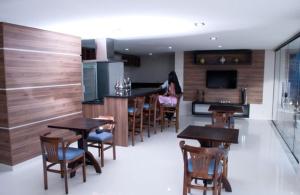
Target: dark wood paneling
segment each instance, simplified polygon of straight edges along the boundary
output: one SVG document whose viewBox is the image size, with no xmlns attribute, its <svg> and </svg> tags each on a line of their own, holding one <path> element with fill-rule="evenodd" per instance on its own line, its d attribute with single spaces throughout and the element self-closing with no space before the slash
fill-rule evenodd
<svg viewBox="0 0 300 195">
<path fill-rule="evenodd" d="M 126 98 L 110 98 L 106 97 L 104 100 L 104 110 L 105 114 L 112 116 L 114 116 L 116 122 L 115 129 L 115 143 L 120 146 L 128 146 L 128 99 Z"/>
<path fill-rule="evenodd" d="M 255 103 L 259 104 L 262 103 L 263 88 L 264 70 L 264 50 L 252 50 L 252 65 L 225 65 L 221 66 L 205 65 L 195 65 L 193 52 L 184 52 L 184 100 L 191 101 L 195 100 L 197 97 L 197 90 L 205 90 L 205 101 L 213 102 L 217 102 L 221 100 L 228 100 L 234 103 L 241 103 L 240 90 L 242 88 L 247 88 L 248 102 L 251 103 Z M 238 70 L 238 76 L 237 89 L 206 89 L 206 70 Z"/>
<path fill-rule="evenodd" d="M 3 23 L 3 37 L 4 47 L 9 48 L 32 50 L 51 52 L 66 53 L 76 54 L 81 55 L 81 41 L 80 37 L 71 36 L 59 33 L 47 31 L 34 28 L 26 27 L 7 23 Z"/>
<path fill-rule="evenodd" d="M 2 163 L 10 165 L 12 164 L 11 149 L 11 145 L 9 136 L 9 132 L 8 130 L 4 130 L 0 129 L 0 163 Z"/>
<path fill-rule="evenodd" d="M 0 48 L 3 48 L 3 23 L 0 22 Z"/>
<path fill-rule="evenodd" d="M 5 72 L 4 57 L 4 50 L 1 50 L 0 48 L 0 88 L 5 88 Z M 0 38 L 1 40 L 1 36 Z"/>
<path fill-rule="evenodd" d="M 5 57 L 4 64 L 5 62 L 6 78 L 6 87 L 9 88 L 27 87 L 49 85 L 68 84 L 81 83 L 81 60 L 80 56 L 57 55 L 53 54 L 34 53 L 30 52 L 8 51 L 4 52 Z"/>
<path fill-rule="evenodd" d="M 82 106 L 83 116 L 87 118 L 94 118 L 105 115 L 104 110 L 104 105 L 98 104 L 83 104 Z"/>
<path fill-rule="evenodd" d="M 0 127 L 8 127 L 8 121 L 7 102 L 6 91 L 2 90 L 0 92 Z"/>
<path fill-rule="evenodd" d="M 26 27 L 4 23 L 0 23 L 2 26 L 0 34 L 2 41 L 4 47 L 14 49 L 10 49 L 0 50 L 0 88 L 5 88 L 8 90 L 0 92 L 0 123 L 1 127 L 9 127 L 6 134 L 7 137 L 0 138 L 0 162 L 11 165 L 14 165 L 40 154 L 39 135 L 49 131 L 46 125 L 53 121 L 40 122 L 40 121 L 68 114 L 82 111 L 81 100 L 82 93 L 81 89 L 81 85 L 74 85 L 62 86 L 68 84 L 77 84 L 81 83 L 81 39 L 77 37 Z M 63 85 L 61 86 L 44 87 L 47 85 Z M 62 135 L 62 130 L 57 133 Z M 64 120 L 68 117 L 59 120 Z M 37 86 L 41 88 L 34 88 Z"/>
<path fill-rule="evenodd" d="M 64 87 L 55 87 L 36 89 L 25 89 L 19 90 L 7 91 L 8 110 L 9 122 L 9 126 L 11 127 L 25 124 L 43 120 L 63 115 L 82 111 L 81 102 L 81 86 L 68 86 Z"/>
<path fill-rule="evenodd" d="M 74 133 L 70 131 L 66 130 L 52 129 L 47 127 L 48 124 L 59 122 L 65 120 L 76 118 L 80 116 L 82 116 L 82 114 L 76 114 L 78 115 L 74 115 L 62 118 L 44 122 L 32 125 L 14 129 L 10 130 L 11 153 L 12 159 L 12 165 L 19 163 L 32 158 L 36 156 L 40 155 L 41 149 L 40 145 L 39 136 L 48 132 L 52 132 L 56 136 L 68 137 L 69 136 L 74 135 Z"/>
</svg>

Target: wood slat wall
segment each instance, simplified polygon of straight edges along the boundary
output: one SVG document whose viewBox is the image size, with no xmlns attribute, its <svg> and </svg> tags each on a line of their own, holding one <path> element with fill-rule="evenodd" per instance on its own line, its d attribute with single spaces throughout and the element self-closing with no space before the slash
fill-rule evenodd
<svg viewBox="0 0 300 195">
<path fill-rule="evenodd" d="M 51 131 L 47 128 L 47 124 L 80 116 L 82 111 L 81 100 L 82 93 L 81 84 L 81 39 L 77 37 L 26 27 L 5 23 L 0 23 L 0 41 L 0 46 L 4 43 L 0 49 L 0 81 L 5 81 L 0 83 L 0 108 L 4 108 L 0 110 L 0 134 L 4 136 L 0 140 L 0 163 L 11 165 L 17 164 L 40 154 L 40 150 L 39 135 Z M 54 130 L 57 135 L 70 135 L 73 133 L 64 131 Z"/>
<path fill-rule="evenodd" d="M 197 99 L 197 90 L 205 90 L 205 101 L 210 102 L 217 102 L 221 100 L 228 100 L 234 103 L 240 103 L 241 99 L 240 88 L 247 88 L 248 103 L 258 104 L 262 103 L 263 88 L 264 70 L 264 50 L 252 50 L 252 65 L 199 65 L 194 64 L 194 55 L 192 51 L 184 52 L 184 100 L 188 101 L 192 101 Z M 206 89 L 206 70 L 238 70 L 238 74 L 237 89 Z"/>
</svg>

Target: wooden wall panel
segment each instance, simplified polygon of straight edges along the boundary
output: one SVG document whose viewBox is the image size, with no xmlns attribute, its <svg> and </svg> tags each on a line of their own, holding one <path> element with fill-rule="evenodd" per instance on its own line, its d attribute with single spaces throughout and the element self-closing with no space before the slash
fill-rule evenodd
<svg viewBox="0 0 300 195">
<path fill-rule="evenodd" d="M 60 136 L 67 137 L 71 135 L 74 135 L 74 132 L 66 130 L 54 129 L 48 128 L 47 125 L 51 123 L 54 123 L 69 119 L 72 119 L 81 116 L 81 114 L 77 114 L 77 115 L 70 116 L 58 119 L 48 121 L 37 124 L 27 126 L 10 130 L 10 136 L 11 152 L 12 160 L 11 165 L 14 165 L 34 157 L 40 155 L 41 149 L 40 145 L 39 136 L 44 134 L 48 132 L 53 132 L 56 136 Z"/>
<path fill-rule="evenodd" d="M 8 48 L 12 48 L 28 50 L 44 51 L 48 52 L 63 53 L 74 54 L 81 55 L 81 41 L 80 37 L 77 37 L 59 33 L 42 30 L 34 28 L 27 27 L 11 24 L 6 23 L 2 23 L 3 25 L 3 42 L 4 47 Z"/>
<path fill-rule="evenodd" d="M 210 102 L 217 102 L 221 100 L 228 100 L 234 103 L 241 103 L 240 90 L 242 88 L 247 88 L 248 102 L 251 103 L 258 104 L 262 103 L 263 88 L 264 70 L 264 50 L 252 50 L 252 65 L 198 65 L 194 64 L 194 56 L 193 52 L 184 52 L 184 100 L 191 101 L 195 100 L 197 97 L 197 90 L 205 90 L 205 101 Z M 238 70 L 238 76 L 237 89 L 206 89 L 206 70 Z"/>
<path fill-rule="evenodd" d="M 5 88 L 5 73 L 4 58 L 4 50 L 0 49 L 0 88 Z M 0 38 L 1 40 L 1 36 Z"/>
<path fill-rule="evenodd" d="M 55 87 L 32 89 L 24 89 L 9 91 L 7 91 L 8 112 L 9 120 L 9 127 L 17 126 L 34 122 L 43 120 L 76 112 L 82 112 L 81 99 L 81 86 L 66 86 L 64 87 Z"/>
<path fill-rule="evenodd" d="M 8 115 L 7 102 L 6 91 L 2 90 L 0 90 L 0 127 L 8 127 Z"/>
<path fill-rule="evenodd" d="M 82 95 L 81 84 L 81 38 L 27 27 L 4 23 L 0 23 L 0 38 L 2 46 L 0 52 L 0 129 L 7 132 L 0 140 L 0 162 L 11 165 L 17 164 L 40 154 L 39 134 L 40 135 L 48 131 L 47 124 L 61 120 L 65 120 L 73 117 L 82 111 L 81 100 Z M 58 135 L 68 136 L 72 134 L 69 131 L 65 132 L 56 130 L 52 130 Z"/>
<path fill-rule="evenodd" d="M 105 115 L 104 110 L 104 105 L 100 104 L 83 104 L 82 106 L 83 116 L 89 118 L 93 118 Z"/>
<path fill-rule="evenodd" d="M 10 145 L 11 147 L 9 132 L 8 130 L 4 130 L 0 129 L 0 163 L 11 165 L 12 165 L 11 149 Z"/>
<path fill-rule="evenodd" d="M 5 57 L 5 61 L 4 59 L 6 74 L 5 73 L 6 81 L 6 88 L 32 87 L 36 86 L 53 85 L 72 84 L 77 83 L 81 83 L 81 66 L 79 65 L 81 62 L 81 57 L 79 56 L 60 55 L 28 52 L 13 51 L 7 50 L 4 53 Z"/>
<path fill-rule="evenodd" d="M 3 48 L 3 26 L 0 22 L 0 48 Z"/>
</svg>

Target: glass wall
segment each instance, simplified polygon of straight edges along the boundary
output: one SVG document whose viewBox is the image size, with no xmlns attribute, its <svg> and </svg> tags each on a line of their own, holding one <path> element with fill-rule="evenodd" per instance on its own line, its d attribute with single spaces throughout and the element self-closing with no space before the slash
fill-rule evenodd
<svg viewBox="0 0 300 195">
<path fill-rule="evenodd" d="M 286 45 L 276 52 L 275 67 L 275 76 L 274 95 L 273 116 L 273 120 L 283 138 L 292 152 L 299 161 L 300 159 L 300 37 Z"/>
</svg>

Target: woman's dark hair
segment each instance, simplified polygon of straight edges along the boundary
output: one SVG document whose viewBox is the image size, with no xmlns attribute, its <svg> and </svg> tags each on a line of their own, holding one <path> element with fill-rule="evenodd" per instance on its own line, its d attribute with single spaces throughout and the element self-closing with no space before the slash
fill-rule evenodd
<svg viewBox="0 0 300 195">
<path fill-rule="evenodd" d="M 175 71 L 171 71 L 168 76 L 168 84 L 171 85 L 169 84 L 174 83 L 175 87 L 175 92 L 176 94 L 180 94 L 182 93 L 180 85 L 176 74 Z"/>
</svg>

